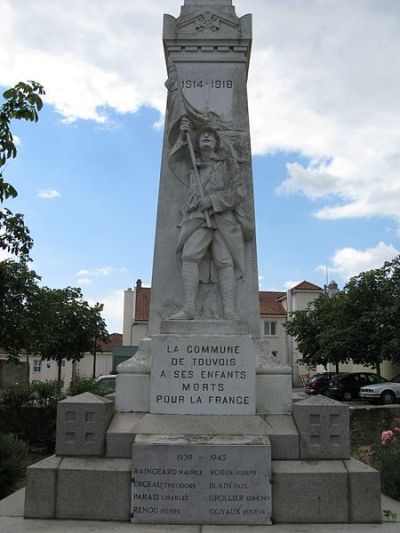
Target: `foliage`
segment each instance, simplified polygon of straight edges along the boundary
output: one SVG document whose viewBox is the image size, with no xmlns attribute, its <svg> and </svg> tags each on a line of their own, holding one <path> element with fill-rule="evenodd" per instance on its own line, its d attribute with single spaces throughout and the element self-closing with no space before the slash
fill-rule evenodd
<svg viewBox="0 0 400 533">
<path fill-rule="evenodd" d="M 15 484 L 22 475 L 26 466 L 28 446 L 22 441 L 9 434 L 0 434 L 0 500 L 10 494 Z"/>
<path fill-rule="evenodd" d="M 295 312 L 286 326 L 288 334 L 294 337 L 303 356 L 302 363 L 310 366 L 331 363 L 337 364 L 352 361 L 357 364 L 375 367 L 378 375 L 381 361 L 387 360 L 400 363 L 400 330 L 397 326 L 400 322 L 400 256 L 391 262 L 387 262 L 381 268 L 362 273 L 352 278 L 344 288 L 344 291 L 331 298 L 324 295 L 308 306 L 306 310 Z"/>
<path fill-rule="evenodd" d="M 57 406 L 57 402 L 64 399 L 66 397 L 61 390 L 59 384 L 58 380 L 49 380 L 51 381 L 38 382 L 31 384 L 32 396 L 34 400 L 35 405 L 42 408 L 51 407 Z"/>
<path fill-rule="evenodd" d="M 3 175 L 3 168 L 9 159 L 16 158 L 17 150 L 14 138 L 11 131 L 10 126 L 12 120 L 23 120 L 37 122 L 39 112 L 43 105 L 41 96 L 45 94 L 42 86 L 33 80 L 26 83 L 20 82 L 3 93 L 5 101 L 0 107 L 0 204 L 10 198 L 15 198 L 18 194 L 13 185 L 5 181 Z M 22 214 L 18 213 L 14 215 L 9 209 L 3 208 L 0 212 L 0 248 L 16 255 L 20 255 L 22 260 L 27 260 L 33 243 L 29 230 L 24 223 Z"/>
<path fill-rule="evenodd" d="M 40 289 L 37 284 L 39 277 L 34 271 L 28 269 L 26 263 L 20 263 L 10 260 L 0 261 L 0 330 L 1 348 L 7 352 L 13 360 L 18 360 L 18 356 L 22 351 L 31 352 L 36 335 L 35 322 L 34 303 Z"/>
<path fill-rule="evenodd" d="M 376 448 L 375 460 L 377 468 L 381 471 L 381 478 L 382 492 L 388 496 L 400 501 L 400 428 L 396 427 L 394 430 L 386 430 L 382 432 L 380 443 Z"/>
<path fill-rule="evenodd" d="M 85 392 L 89 392 L 100 396 L 104 396 L 114 391 L 106 388 L 95 380 L 94 378 L 84 377 L 77 376 L 70 388 L 68 392 L 71 396 L 75 396 L 81 394 Z"/>
<path fill-rule="evenodd" d="M 40 320 L 36 328 L 36 340 L 33 346 L 33 351 L 44 359 L 49 360 L 56 360 L 58 364 L 58 380 L 61 380 L 61 367 L 63 359 L 78 361 L 83 357 L 84 352 L 92 352 L 94 339 L 108 339 L 108 334 L 105 323 L 100 314 L 103 306 L 97 303 L 93 308 L 83 298 L 80 288 L 50 289 L 44 286 L 39 292 L 36 301 L 35 313 Z"/>
<path fill-rule="evenodd" d="M 3 432 L 13 433 L 28 443 L 31 448 L 38 448 L 48 453 L 54 453 L 56 425 L 57 401 L 61 400 L 65 397 L 59 389 L 57 380 L 26 385 L 15 385 L 7 387 L 2 393 L 1 397 L 0 416 L 0 433 Z"/>
<path fill-rule="evenodd" d="M 27 267 L 27 263 L 8 260 L 0 262 L 0 330 L 1 348 L 9 354 L 10 359 L 17 361 L 21 353 L 36 355 L 48 360 L 53 359 L 58 362 L 60 375 L 62 359 L 78 361 L 85 352 L 95 353 L 98 341 L 105 341 L 109 337 L 104 319 L 101 317 L 102 305 L 97 303 L 92 307 L 84 300 L 80 288 L 52 289 L 38 286 L 39 276 Z"/>
<path fill-rule="evenodd" d="M 298 349 L 302 353 L 303 357 L 299 362 L 309 366 L 324 365 L 325 367 L 329 363 L 335 364 L 344 363 L 349 360 L 345 347 L 345 337 L 344 333 L 348 327 L 345 320 L 345 314 L 346 296 L 340 295 L 330 299 L 326 295 L 322 295 L 311 304 L 304 310 L 298 311 L 293 314 L 290 321 L 286 324 L 286 329 L 287 333 L 295 338 L 298 345 Z"/>
<path fill-rule="evenodd" d="M 22 407 L 28 406 L 32 406 L 33 402 L 32 389 L 30 384 L 16 384 L 8 387 L 4 389 L 1 393 L 1 402 L 3 407 L 13 410 L 17 410 Z"/>
</svg>

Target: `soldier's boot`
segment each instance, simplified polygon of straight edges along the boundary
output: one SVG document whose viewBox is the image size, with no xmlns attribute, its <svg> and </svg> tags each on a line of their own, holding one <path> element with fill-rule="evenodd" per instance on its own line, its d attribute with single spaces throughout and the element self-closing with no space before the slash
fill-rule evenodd
<svg viewBox="0 0 400 533">
<path fill-rule="evenodd" d="M 223 313 L 224 319 L 228 320 L 232 320 L 237 319 L 234 306 L 235 275 L 233 266 L 229 266 L 219 270 L 219 287 L 222 300 L 223 308 Z"/>
<path fill-rule="evenodd" d="M 199 282 L 199 268 L 197 263 L 189 262 L 185 261 L 182 265 L 182 278 L 184 298 L 184 308 L 170 317 L 170 320 L 190 320 L 194 319 L 195 313 L 195 300 Z"/>
</svg>

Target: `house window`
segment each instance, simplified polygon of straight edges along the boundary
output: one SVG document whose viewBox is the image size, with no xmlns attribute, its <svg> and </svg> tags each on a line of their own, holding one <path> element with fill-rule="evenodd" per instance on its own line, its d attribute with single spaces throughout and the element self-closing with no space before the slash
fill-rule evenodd
<svg viewBox="0 0 400 533">
<path fill-rule="evenodd" d="M 33 372 L 41 372 L 41 368 L 42 362 L 40 359 L 34 359 L 33 362 Z"/>
<path fill-rule="evenodd" d="M 268 336 L 272 336 L 276 335 L 276 327 L 277 323 L 275 322 L 265 321 L 264 324 L 264 334 Z"/>
<path fill-rule="evenodd" d="M 62 359 L 62 367 L 65 367 L 66 363 L 66 360 L 64 359 Z"/>
</svg>

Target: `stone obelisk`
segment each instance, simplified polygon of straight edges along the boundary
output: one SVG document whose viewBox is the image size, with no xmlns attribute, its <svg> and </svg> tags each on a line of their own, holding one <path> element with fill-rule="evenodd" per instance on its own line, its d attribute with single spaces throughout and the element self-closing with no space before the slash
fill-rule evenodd
<svg viewBox="0 0 400 533">
<path fill-rule="evenodd" d="M 185 292 L 185 284 L 195 283 L 193 302 L 194 320 L 199 321 L 236 317 L 244 321 L 250 335 L 259 336 L 258 285 L 250 141 L 246 84 L 251 46 L 251 14 L 238 18 L 230 0 L 185 0 L 179 18 L 165 15 L 163 38 L 168 75 L 168 94 L 158 206 L 149 331 L 150 336 L 160 334 L 160 322 L 178 315 L 189 299 Z M 218 137 L 214 165 L 206 165 L 200 158 L 199 133 L 206 127 L 216 130 Z M 181 130 L 183 117 L 187 120 L 190 146 Z M 202 196 L 208 203 L 206 210 L 198 203 Z M 201 235 L 208 225 L 211 229 L 209 236 Z M 233 306 L 223 301 L 233 299 Z M 215 239 L 210 233 L 219 234 Z"/>
</svg>

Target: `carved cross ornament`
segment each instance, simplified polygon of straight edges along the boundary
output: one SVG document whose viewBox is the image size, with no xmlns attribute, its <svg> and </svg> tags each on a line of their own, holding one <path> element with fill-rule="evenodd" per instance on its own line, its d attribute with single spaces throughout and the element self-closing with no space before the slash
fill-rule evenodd
<svg viewBox="0 0 400 533">
<path fill-rule="evenodd" d="M 207 11 L 197 17 L 195 24 L 195 29 L 197 33 L 201 33 L 205 31 L 210 31 L 215 32 L 219 31 L 220 27 L 220 20 L 218 16 L 208 11 Z"/>
</svg>

